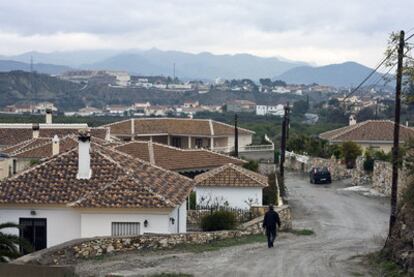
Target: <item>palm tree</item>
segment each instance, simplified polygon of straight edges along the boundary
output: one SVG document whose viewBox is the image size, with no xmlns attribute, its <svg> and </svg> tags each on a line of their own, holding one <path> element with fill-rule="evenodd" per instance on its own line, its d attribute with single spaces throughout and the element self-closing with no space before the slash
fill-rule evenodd
<svg viewBox="0 0 414 277">
<path fill-rule="evenodd" d="M 1 231 L 2 229 L 11 228 L 16 228 L 20 229 L 23 226 L 9 222 L 0 224 L 0 262 L 7 262 L 22 255 L 19 249 L 19 246 L 27 251 L 31 251 L 32 247 L 28 241 L 16 235 L 8 234 Z"/>
</svg>

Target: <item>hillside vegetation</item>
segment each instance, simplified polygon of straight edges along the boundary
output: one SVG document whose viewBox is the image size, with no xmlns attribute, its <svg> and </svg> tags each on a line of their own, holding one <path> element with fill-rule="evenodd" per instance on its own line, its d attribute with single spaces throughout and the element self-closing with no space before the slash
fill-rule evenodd
<svg viewBox="0 0 414 277">
<path fill-rule="evenodd" d="M 63 80 L 44 74 L 34 73 L 32 76 L 29 72 L 17 71 L 13 71 L 8 73 L 0 73 L 0 108 L 13 104 L 17 104 L 47 101 L 52 102 L 62 111 L 74 111 L 87 105 L 102 108 L 106 105 L 114 104 L 131 105 L 137 102 L 144 102 L 148 101 L 153 105 L 174 105 L 181 104 L 189 100 L 198 101 L 202 104 L 215 105 L 222 105 L 231 100 L 240 99 L 250 100 L 260 104 L 272 104 L 283 103 L 303 98 L 295 95 L 266 95 L 255 92 L 219 91 L 213 91 L 204 94 L 200 94 L 194 91 L 182 92 L 174 92 L 154 89 L 132 88 L 118 88 L 100 84 L 91 84 L 87 86 Z"/>
</svg>

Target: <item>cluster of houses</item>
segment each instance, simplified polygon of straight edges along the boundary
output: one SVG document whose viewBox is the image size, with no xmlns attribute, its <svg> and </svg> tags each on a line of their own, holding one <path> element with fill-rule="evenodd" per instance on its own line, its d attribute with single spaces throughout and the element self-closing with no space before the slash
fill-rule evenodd
<svg viewBox="0 0 414 277">
<path fill-rule="evenodd" d="M 164 118 L 134 118 L 90 129 L 86 124 L 52 124 L 52 114 L 48 112 L 46 124 L 0 124 L 0 223 L 13 222 L 24 226 L 20 231 L 11 228 L 4 231 L 23 237 L 31 242 L 35 250 L 53 246 L 69 240 L 87 237 L 102 236 L 137 235 L 147 233 L 186 233 L 186 224 L 188 200 L 191 193 L 196 193 L 196 204 L 202 205 L 214 203 L 247 210 L 252 205 L 262 205 L 262 189 L 267 186 L 267 177 L 243 168 L 245 161 L 218 149 L 231 149 L 235 141 L 235 130 L 234 126 L 211 120 Z M 238 143 L 241 147 L 251 144 L 254 131 L 238 128 Z"/>
<path fill-rule="evenodd" d="M 191 117 L 200 112 L 222 112 L 223 110 L 221 105 L 203 105 L 196 101 L 186 101 L 180 105 L 153 105 L 149 102 L 135 103 L 132 105 L 108 105 L 103 109 L 99 109 L 95 107 L 89 106 L 82 108 L 75 112 L 65 112 L 66 117 L 75 115 L 82 116 L 128 116 L 143 117 L 156 116 L 160 117 L 171 116 L 182 116 Z"/>
</svg>

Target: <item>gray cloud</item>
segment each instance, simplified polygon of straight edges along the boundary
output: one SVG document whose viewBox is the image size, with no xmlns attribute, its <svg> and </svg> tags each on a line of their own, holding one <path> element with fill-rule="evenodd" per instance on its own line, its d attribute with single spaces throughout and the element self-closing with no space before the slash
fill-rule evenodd
<svg viewBox="0 0 414 277">
<path fill-rule="evenodd" d="M 6 54 L 32 50 L 47 51 L 103 48 L 122 49 L 158 47 L 164 49 L 175 49 L 193 52 L 208 51 L 219 53 L 229 53 L 244 52 L 267 56 L 283 56 L 290 59 L 304 60 L 321 64 L 349 60 L 355 60 L 372 66 L 381 56 L 389 33 L 402 28 L 407 29 L 414 27 L 414 23 L 411 19 L 414 2 L 410 0 L 400 0 L 397 5 L 391 1 L 381 0 L 350 0 L 346 1 L 326 0 L 301 1 L 241 0 L 218 1 L 178 0 L 167 1 L 161 0 L 94 0 L 70 0 L 66 1 L 40 0 L 32 1 L 16 0 L 12 1 L 0 0 L 0 52 Z"/>
</svg>

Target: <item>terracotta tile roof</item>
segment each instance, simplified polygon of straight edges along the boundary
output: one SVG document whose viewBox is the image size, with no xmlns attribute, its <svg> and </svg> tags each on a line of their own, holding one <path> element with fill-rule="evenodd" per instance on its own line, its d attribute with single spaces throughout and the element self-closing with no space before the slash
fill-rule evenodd
<svg viewBox="0 0 414 277">
<path fill-rule="evenodd" d="M 210 136 L 225 136 L 234 134 L 234 127 L 224 123 L 206 119 L 194 119 L 172 118 L 147 118 L 141 119 L 130 119 L 105 125 L 105 127 L 110 127 L 112 135 L 119 136 L 131 135 L 132 130 L 131 125 L 133 120 L 135 135 L 165 134 L 176 135 Z M 239 128 L 239 134 L 254 134 L 254 132 L 243 128 Z"/>
<path fill-rule="evenodd" d="M 393 140 L 394 122 L 387 120 L 369 120 L 353 125 L 344 127 L 326 132 L 319 134 L 320 138 L 325 139 L 331 141 L 354 141 L 383 142 L 392 142 Z M 400 139 L 402 142 L 406 141 L 410 138 L 414 138 L 414 129 L 407 127 L 403 125 L 400 125 Z"/>
<path fill-rule="evenodd" d="M 33 138 L 33 132 L 30 124 L 29 127 L 23 128 L 17 127 L 0 127 L 0 146 L 6 147 L 15 145 Z M 39 137 L 47 138 L 53 138 L 55 134 L 59 137 L 67 136 L 71 134 L 75 134 L 75 135 L 79 132 L 79 128 L 56 128 L 40 127 L 39 133 Z M 108 128 L 98 127 L 96 128 L 91 128 L 91 135 L 100 138 L 105 139 L 108 131 Z"/>
<path fill-rule="evenodd" d="M 27 149 L 35 147 L 43 144 L 50 141 L 52 139 L 48 138 L 34 138 L 36 139 L 31 139 L 24 141 L 12 146 L 2 149 L 1 152 L 6 153 L 10 155 L 12 155 L 15 153 L 23 151 Z"/>
<path fill-rule="evenodd" d="M 145 162 L 114 150 L 92 143 L 91 150 L 91 161 L 92 177 L 88 179 L 77 179 L 78 156 L 77 148 L 46 160 L 40 164 L 5 180 L 0 183 L 0 204 L 54 204 L 69 205 L 74 207 L 91 208 L 157 208 L 161 207 L 172 208 L 182 203 L 193 189 L 193 181 L 176 173 L 152 166 Z"/>
<path fill-rule="evenodd" d="M 47 142 L 43 143 L 43 144 L 32 147 L 27 147 L 22 150 L 15 152 L 12 156 L 16 158 L 25 158 L 42 159 L 50 157 L 53 155 L 52 150 L 52 139 L 47 139 Z M 65 137 L 60 139 L 59 146 L 59 153 L 63 153 L 73 149 L 77 147 L 78 143 L 75 138 L 68 136 L 70 137 Z"/>
<path fill-rule="evenodd" d="M 199 175 L 195 177 L 196 186 L 221 186 L 225 187 L 229 186 L 232 187 L 264 187 L 268 186 L 268 178 L 262 175 L 233 164 L 227 164 L 221 167 L 220 167 Z"/>
<path fill-rule="evenodd" d="M 163 168 L 176 171 L 194 169 L 206 169 L 218 167 L 228 163 L 233 163 L 239 165 L 245 164 L 244 160 L 239 159 L 207 150 L 201 149 L 181 149 L 153 142 L 151 147 L 151 143 L 146 141 L 136 141 L 117 146 L 115 149 L 146 161 L 151 162 L 150 157 L 153 156 L 153 163 Z"/>
</svg>

